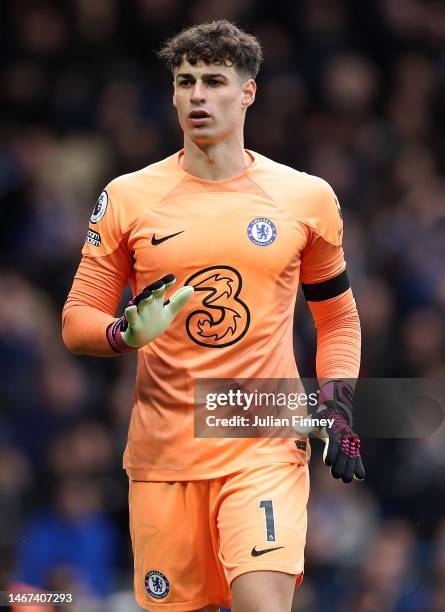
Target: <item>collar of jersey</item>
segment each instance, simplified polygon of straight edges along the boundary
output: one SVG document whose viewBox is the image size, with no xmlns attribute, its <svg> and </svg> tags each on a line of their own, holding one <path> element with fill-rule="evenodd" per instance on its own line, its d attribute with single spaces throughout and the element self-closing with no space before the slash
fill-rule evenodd
<svg viewBox="0 0 445 612">
<path fill-rule="evenodd" d="M 198 177 L 189 173 L 184 170 L 180 163 L 180 159 L 184 154 L 184 149 L 181 149 L 178 153 L 176 159 L 177 165 L 182 173 L 188 176 L 197 181 L 204 183 L 217 184 L 221 184 L 228 183 L 232 181 L 236 180 L 244 176 L 257 165 L 257 159 L 255 155 L 251 150 L 245 149 L 246 153 L 251 157 L 252 163 L 239 174 L 229 178 L 219 180 L 215 180 L 205 179 Z"/>
</svg>

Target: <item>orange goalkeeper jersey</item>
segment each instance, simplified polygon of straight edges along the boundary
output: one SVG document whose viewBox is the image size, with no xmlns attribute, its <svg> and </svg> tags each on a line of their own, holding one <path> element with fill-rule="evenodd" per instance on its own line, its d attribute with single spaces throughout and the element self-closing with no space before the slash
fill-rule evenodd
<svg viewBox="0 0 445 612">
<path fill-rule="evenodd" d="M 64 316 L 68 317 L 71 309 L 84 303 L 114 317 L 123 289 L 129 280 L 134 295 L 153 281 L 173 272 L 177 279 L 176 289 L 187 283 L 195 287 L 194 296 L 163 335 L 138 351 L 135 397 L 123 463 L 130 477 L 137 480 L 187 480 L 218 477 L 258 463 L 306 461 L 306 454 L 290 439 L 196 439 L 193 428 L 193 383 L 196 378 L 298 378 L 293 349 L 293 313 L 299 282 L 314 283 L 333 278 L 345 269 L 342 247 L 342 220 L 335 194 L 324 180 L 295 170 L 249 151 L 253 163 L 238 177 L 217 181 L 199 179 L 185 172 L 180 165 L 180 152 L 141 170 L 113 180 L 101 195 L 92 214 L 82 260 L 65 308 Z M 345 372 L 345 376 L 357 376 L 355 372 Z"/>
</svg>

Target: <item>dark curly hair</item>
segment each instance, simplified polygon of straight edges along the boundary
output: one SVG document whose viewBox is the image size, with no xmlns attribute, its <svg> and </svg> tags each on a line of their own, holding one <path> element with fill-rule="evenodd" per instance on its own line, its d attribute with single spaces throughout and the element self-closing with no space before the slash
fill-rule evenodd
<svg viewBox="0 0 445 612">
<path fill-rule="evenodd" d="M 169 39 L 158 53 L 159 57 L 165 61 L 172 72 L 181 64 L 184 58 L 193 66 L 200 60 L 207 64 L 216 64 L 235 67 L 238 73 L 253 78 L 257 76 L 262 60 L 262 52 L 260 44 L 256 37 L 247 33 L 228 20 L 219 20 L 190 27 Z"/>
</svg>

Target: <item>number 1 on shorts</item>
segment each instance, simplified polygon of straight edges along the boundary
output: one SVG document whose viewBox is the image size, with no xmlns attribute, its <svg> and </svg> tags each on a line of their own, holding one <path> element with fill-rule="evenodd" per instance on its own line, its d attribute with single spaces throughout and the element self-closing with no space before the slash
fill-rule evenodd
<svg viewBox="0 0 445 612">
<path fill-rule="evenodd" d="M 275 527 L 274 520 L 273 505 L 272 500 L 261 500 L 259 506 L 260 508 L 264 508 L 265 513 L 266 529 L 266 537 L 267 541 L 275 541 Z"/>
</svg>

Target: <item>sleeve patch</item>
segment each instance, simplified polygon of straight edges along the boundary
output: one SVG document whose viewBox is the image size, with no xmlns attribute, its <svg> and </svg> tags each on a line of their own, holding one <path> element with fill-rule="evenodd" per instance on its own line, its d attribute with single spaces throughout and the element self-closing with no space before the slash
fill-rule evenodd
<svg viewBox="0 0 445 612">
<path fill-rule="evenodd" d="M 99 247 L 100 247 L 101 243 L 101 237 L 99 233 L 93 230 L 89 229 L 88 230 L 86 240 L 86 242 L 94 246 Z"/>
<path fill-rule="evenodd" d="M 302 287 L 304 295 L 307 301 L 317 302 L 333 298 L 343 293 L 350 288 L 350 285 L 346 270 L 345 270 L 337 276 L 322 282 L 312 284 L 302 283 Z"/>
<path fill-rule="evenodd" d="M 100 195 L 96 202 L 90 218 L 90 223 L 94 224 L 98 223 L 105 215 L 107 210 L 108 204 L 108 196 L 107 191 L 104 190 Z"/>
</svg>

